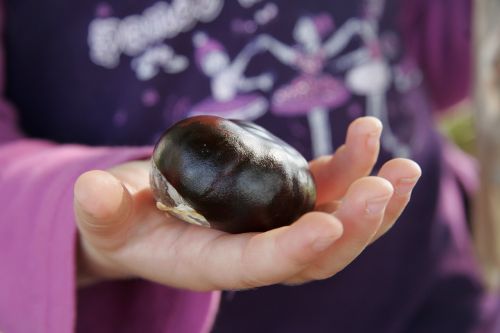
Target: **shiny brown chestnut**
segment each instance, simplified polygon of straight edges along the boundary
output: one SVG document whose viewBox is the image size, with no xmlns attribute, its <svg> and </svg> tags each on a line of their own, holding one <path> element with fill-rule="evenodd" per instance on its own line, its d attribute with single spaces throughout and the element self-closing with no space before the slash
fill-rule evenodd
<svg viewBox="0 0 500 333">
<path fill-rule="evenodd" d="M 253 123 L 237 120 L 230 120 L 214 116 L 195 116 L 181 121 L 167 130 L 156 144 L 152 158 L 151 187 L 157 202 L 157 207 L 182 220 L 232 233 L 261 232 L 290 224 L 303 214 L 313 209 L 316 197 L 316 188 L 306 160 L 292 147 L 263 128 Z"/>
</svg>

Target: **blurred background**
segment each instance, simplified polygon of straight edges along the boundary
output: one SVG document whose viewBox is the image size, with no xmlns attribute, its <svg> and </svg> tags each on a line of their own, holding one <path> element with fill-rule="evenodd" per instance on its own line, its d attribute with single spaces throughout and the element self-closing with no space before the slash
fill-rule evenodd
<svg viewBox="0 0 500 333">
<path fill-rule="evenodd" d="M 476 195 L 473 210 L 473 224 L 476 249 L 483 266 L 487 281 L 491 287 L 500 288 L 500 22 L 498 18 L 500 13 L 500 0 L 475 0 L 474 5 L 474 25 L 475 51 L 474 59 L 475 77 L 474 88 L 470 98 L 443 114 L 439 115 L 437 121 L 440 131 L 460 148 L 477 159 L 480 174 L 479 189 Z"/>
<path fill-rule="evenodd" d="M 477 150 L 476 146 L 477 142 L 474 114 L 473 112 L 474 102 L 471 98 L 449 109 L 446 113 L 438 114 L 437 122 L 440 132 L 450 140 L 463 151 L 477 158 Z"/>
</svg>

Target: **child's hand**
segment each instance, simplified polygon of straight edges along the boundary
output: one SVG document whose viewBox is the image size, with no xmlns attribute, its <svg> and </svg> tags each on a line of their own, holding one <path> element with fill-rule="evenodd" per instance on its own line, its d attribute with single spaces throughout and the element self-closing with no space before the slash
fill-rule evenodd
<svg viewBox="0 0 500 333">
<path fill-rule="evenodd" d="M 124 164 L 107 171 L 90 171 L 80 176 L 75 185 L 75 211 L 80 234 L 78 272 L 78 284 L 83 285 L 103 279 L 139 277 L 175 287 L 197 290 L 242 289 L 278 283 L 299 283 L 331 277 L 352 262 L 364 249 L 392 226 L 408 202 L 411 190 L 420 176 L 420 167 L 410 160 L 397 159 L 387 162 L 376 177 L 368 177 L 378 155 L 381 124 L 375 118 L 365 117 L 354 121 L 350 126 L 345 144 L 334 155 L 317 159 L 310 164 L 318 189 L 318 210 L 303 216 L 292 225 L 262 233 L 252 233 L 233 235 L 179 221 L 157 210 L 149 188 L 148 176 L 149 162 L 133 162 Z"/>
</svg>

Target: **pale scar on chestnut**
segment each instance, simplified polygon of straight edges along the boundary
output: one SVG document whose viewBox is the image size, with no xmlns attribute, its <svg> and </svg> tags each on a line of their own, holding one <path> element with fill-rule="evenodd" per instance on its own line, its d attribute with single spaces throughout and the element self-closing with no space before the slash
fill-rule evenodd
<svg viewBox="0 0 500 333">
<path fill-rule="evenodd" d="M 301 154 L 289 145 L 263 128 L 253 123 L 239 120 L 230 120 L 214 116 L 197 116 L 182 120 L 166 130 L 157 143 L 152 156 L 150 178 L 151 187 L 159 209 L 175 217 L 187 222 L 232 233 L 260 232 L 288 225 L 315 207 L 316 187 L 307 162 Z"/>
</svg>

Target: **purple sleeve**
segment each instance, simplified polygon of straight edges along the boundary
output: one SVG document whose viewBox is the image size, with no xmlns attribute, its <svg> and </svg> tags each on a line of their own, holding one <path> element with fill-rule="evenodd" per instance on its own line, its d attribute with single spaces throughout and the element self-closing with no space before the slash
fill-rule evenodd
<svg viewBox="0 0 500 333">
<path fill-rule="evenodd" d="M 139 280 L 126 282 L 109 282 L 77 291 L 75 283 L 76 270 L 75 259 L 76 230 L 73 212 L 73 183 L 80 174 L 91 169 L 104 169 L 126 161 L 150 156 L 151 147 L 105 147 L 93 148 L 77 145 L 58 145 L 48 141 L 25 138 L 16 126 L 16 113 L 14 108 L 0 96 L 0 332 L 35 332 L 48 333 L 73 332 L 78 327 L 90 332 L 126 331 L 131 332 L 209 332 L 218 302 L 219 293 L 199 293 L 179 290 Z M 0 47 L 0 95 L 3 91 L 3 55 Z M 125 326 L 126 330 L 111 329 Z"/>
<path fill-rule="evenodd" d="M 19 139 L 0 145 L 0 228 L 0 331 L 11 332 L 73 332 L 78 313 L 78 326 L 90 326 L 92 332 L 105 332 L 101 328 L 130 323 L 136 325 L 137 332 L 201 332 L 207 330 L 213 317 L 217 300 L 217 294 L 182 291 L 153 284 L 143 281 L 135 281 L 123 289 L 123 282 L 115 282 L 80 291 L 77 309 L 75 290 L 75 241 L 76 231 L 72 207 L 74 180 L 84 171 L 96 168 L 102 169 L 129 160 L 148 156 L 151 148 L 91 148 L 73 145 L 59 145 L 39 140 Z M 148 329 L 153 323 L 145 318 L 156 317 L 155 329 Z M 99 309 L 104 304 L 116 308 Z M 124 318 L 121 312 L 130 313 Z M 98 309 L 101 316 L 95 316 Z M 96 317 L 101 319 L 92 321 Z"/>
<path fill-rule="evenodd" d="M 400 17 L 404 36 L 411 55 L 416 58 L 423 71 L 424 78 L 436 110 L 443 110 L 467 97 L 470 93 L 472 76 L 471 71 L 472 52 L 471 33 L 472 7 L 471 0 L 410 0 L 404 2 L 403 12 Z"/>
</svg>

